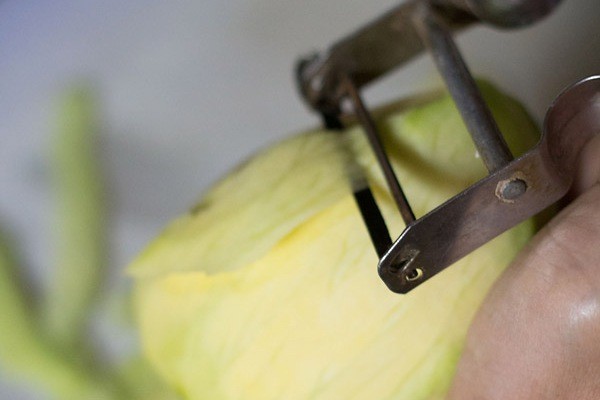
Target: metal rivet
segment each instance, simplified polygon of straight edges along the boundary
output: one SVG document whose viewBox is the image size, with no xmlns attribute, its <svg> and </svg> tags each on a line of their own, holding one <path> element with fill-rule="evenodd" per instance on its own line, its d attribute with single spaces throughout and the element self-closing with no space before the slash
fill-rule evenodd
<svg viewBox="0 0 600 400">
<path fill-rule="evenodd" d="M 496 196 L 501 200 L 505 202 L 512 203 L 526 192 L 528 187 L 527 183 L 525 180 L 518 177 L 515 177 L 510 179 L 504 180 L 499 182 L 496 189 Z"/>
<path fill-rule="evenodd" d="M 406 270 L 405 277 L 406 281 L 411 282 L 416 281 L 422 278 L 423 276 L 423 270 L 420 268 L 414 268 L 407 271 Z"/>
</svg>

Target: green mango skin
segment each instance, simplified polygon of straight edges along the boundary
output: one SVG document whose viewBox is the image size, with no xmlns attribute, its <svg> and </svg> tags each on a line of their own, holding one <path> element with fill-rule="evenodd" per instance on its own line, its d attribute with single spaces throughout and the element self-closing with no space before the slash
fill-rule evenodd
<svg viewBox="0 0 600 400">
<path fill-rule="evenodd" d="M 129 271 L 134 278 L 136 312 L 145 354 L 160 374 L 186 399 L 236 400 L 307 399 L 332 400 L 441 399 L 447 392 L 471 319 L 491 285 L 535 231 L 531 220 L 513 228 L 405 296 L 390 293 L 376 273 L 377 258 L 352 195 L 352 182 L 362 170 L 374 193 L 394 238 L 404 227 L 360 127 L 351 127 L 342 133 L 314 131 L 297 135 L 261 152 L 213 187 L 194 210 L 174 221 L 131 265 Z M 449 95 L 441 94 L 433 100 L 408 102 L 379 114 L 377 122 L 398 177 L 418 218 L 487 174 Z M 482 81 L 481 90 L 515 156 L 532 147 L 538 137 L 538 130 L 524 109 L 514 100 Z"/>
</svg>

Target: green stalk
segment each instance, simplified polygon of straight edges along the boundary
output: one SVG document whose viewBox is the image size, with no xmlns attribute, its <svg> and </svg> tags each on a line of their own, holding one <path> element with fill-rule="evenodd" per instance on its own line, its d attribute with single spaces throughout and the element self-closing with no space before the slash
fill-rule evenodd
<svg viewBox="0 0 600 400">
<path fill-rule="evenodd" d="M 87 335 L 88 323 L 100 291 L 104 271 L 105 229 L 101 179 L 95 143 L 96 124 L 92 101 L 88 92 L 79 88 L 66 93 L 60 104 L 58 125 L 53 144 L 52 173 L 58 208 L 56 238 L 58 263 L 43 302 L 41 316 L 34 312 L 27 302 L 28 295 L 20 284 L 18 265 L 11 248 L 0 231 L 0 365 L 3 371 L 60 400 L 77 399 L 111 400 L 154 399 L 160 400 L 177 399 L 140 358 L 123 365 L 106 365 L 97 358 Z"/>
<path fill-rule="evenodd" d="M 88 321 L 94 301 L 101 287 L 104 269 L 105 231 L 101 175 L 97 161 L 98 152 L 96 140 L 96 117 L 90 94 L 84 89 L 76 88 L 65 94 L 60 104 L 58 124 L 53 144 L 52 168 L 58 209 L 56 237 L 57 255 L 58 262 L 45 301 L 45 320 L 48 331 L 53 340 L 67 350 L 78 347 L 85 336 Z"/>
<path fill-rule="evenodd" d="M 17 266 L 14 255 L 4 237 L 0 237 L 0 361 L 3 371 L 30 383 L 51 394 L 58 399 L 117 399 L 115 391 L 110 384 L 98 380 L 74 363 L 68 360 L 47 341 L 35 319 L 34 314 L 28 307 L 24 294 L 20 289 Z"/>
</svg>

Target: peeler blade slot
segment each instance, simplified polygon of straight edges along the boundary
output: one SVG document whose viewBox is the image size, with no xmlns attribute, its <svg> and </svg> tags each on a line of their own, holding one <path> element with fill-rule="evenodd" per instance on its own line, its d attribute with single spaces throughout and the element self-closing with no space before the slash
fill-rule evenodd
<svg viewBox="0 0 600 400">
<path fill-rule="evenodd" d="M 354 192 L 355 200 L 358 206 L 372 242 L 378 257 L 381 259 L 389 250 L 392 245 L 392 241 L 384 219 L 377 205 L 372 192 L 369 187 L 365 187 Z"/>
</svg>

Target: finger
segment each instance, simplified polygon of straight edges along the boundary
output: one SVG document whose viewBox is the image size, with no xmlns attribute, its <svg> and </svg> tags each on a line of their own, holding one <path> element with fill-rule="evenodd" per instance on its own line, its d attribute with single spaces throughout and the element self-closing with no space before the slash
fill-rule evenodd
<svg viewBox="0 0 600 400">
<path fill-rule="evenodd" d="M 586 145 L 579 156 L 578 164 L 574 181 L 570 194 L 571 198 L 575 198 L 584 192 L 596 183 L 600 182 L 600 135 L 597 135 L 591 140 Z"/>
<path fill-rule="evenodd" d="M 596 137 L 585 149 L 581 155 L 572 196 L 580 195 L 542 230 L 496 283 L 472 324 L 449 398 L 454 399 L 552 399 L 561 398 L 600 399 L 600 288 L 600 182 L 600 137 Z"/>
</svg>

